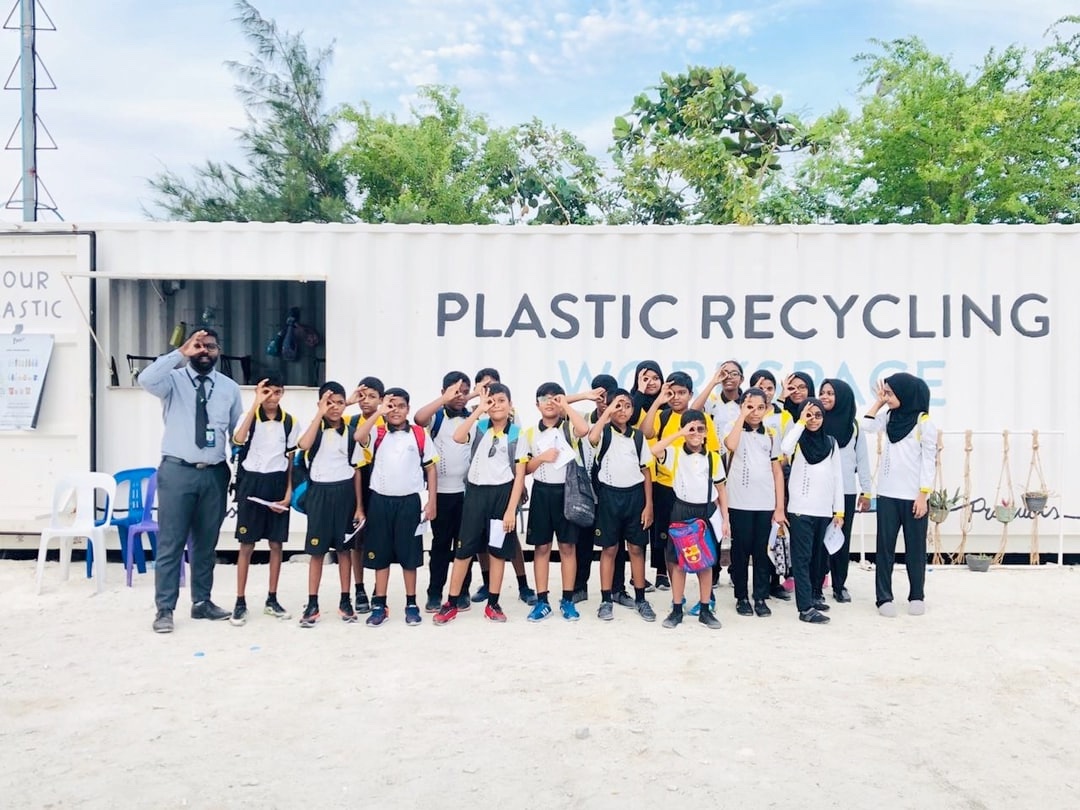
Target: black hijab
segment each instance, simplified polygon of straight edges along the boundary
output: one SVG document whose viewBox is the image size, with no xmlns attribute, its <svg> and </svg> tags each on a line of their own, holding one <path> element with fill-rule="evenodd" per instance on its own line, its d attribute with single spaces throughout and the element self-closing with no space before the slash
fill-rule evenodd
<svg viewBox="0 0 1080 810">
<path fill-rule="evenodd" d="M 797 444 L 809 464 L 815 465 L 825 460 L 831 453 L 833 444 L 829 436 L 824 430 L 824 419 L 822 425 L 817 431 L 810 431 L 808 427 L 805 427 L 799 439 Z M 805 410 L 806 406 L 813 405 L 820 409 L 823 415 L 827 413 L 819 400 L 809 396 L 802 405 L 800 410 Z"/>
<path fill-rule="evenodd" d="M 660 393 L 649 395 L 638 389 L 640 375 L 643 370 L 650 370 L 655 372 L 663 384 L 664 376 L 658 363 L 652 360 L 646 360 L 639 363 L 635 369 L 634 382 L 631 394 L 631 398 L 634 408 L 632 420 L 635 423 L 648 411 Z"/>
<path fill-rule="evenodd" d="M 886 378 L 885 382 L 891 389 L 901 404 L 897 409 L 888 411 L 887 433 L 890 443 L 899 442 L 909 434 L 915 427 L 921 414 L 929 411 L 930 392 L 926 382 L 914 375 L 900 372 Z"/>
<path fill-rule="evenodd" d="M 791 375 L 805 382 L 808 390 L 807 395 L 810 398 L 815 396 L 815 385 L 813 380 L 809 375 L 804 372 L 795 372 Z M 784 408 L 790 414 L 793 419 L 797 419 L 804 405 L 791 402 L 790 397 L 786 397 L 784 403 Z"/>
<path fill-rule="evenodd" d="M 822 387 L 827 384 L 833 388 L 835 395 L 833 410 L 823 410 L 824 416 L 823 429 L 825 433 L 835 438 L 840 447 L 846 447 L 850 442 L 854 434 L 855 427 L 856 404 L 853 389 L 844 381 L 830 378 L 822 381 Z"/>
</svg>

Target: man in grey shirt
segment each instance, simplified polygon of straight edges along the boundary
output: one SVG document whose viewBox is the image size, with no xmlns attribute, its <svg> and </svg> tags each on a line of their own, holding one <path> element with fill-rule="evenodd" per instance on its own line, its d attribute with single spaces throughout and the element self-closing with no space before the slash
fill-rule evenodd
<svg viewBox="0 0 1080 810">
<path fill-rule="evenodd" d="M 217 333 L 211 329 L 201 329 L 193 333 L 179 349 L 160 357 L 138 375 L 142 387 L 162 400 L 164 428 L 161 463 L 158 469 L 158 509 L 160 526 L 155 569 L 155 599 L 157 611 L 153 626 L 155 633 L 173 632 L 173 614 L 179 595 L 180 566 L 189 532 L 192 537 L 191 583 L 192 619 L 227 620 L 231 614 L 211 602 L 216 545 L 225 514 L 229 469 L 226 462 L 231 430 L 243 415 L 239 385 L 214 369 L 220 353 Z"/>
</svg>

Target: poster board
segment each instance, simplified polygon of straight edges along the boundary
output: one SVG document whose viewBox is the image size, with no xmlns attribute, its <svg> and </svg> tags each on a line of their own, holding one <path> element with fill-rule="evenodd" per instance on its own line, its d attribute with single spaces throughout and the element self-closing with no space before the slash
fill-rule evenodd
<svg viewBox="0 0 1080 810">
<path fill-rule="evenodd" d="M 28 334 L 21 332 L 10 334 L 0 334 L 0 430 L 34 430 L 37 426 L 43 390 L 54 345 L 54 336 L 50 334 Z"/>
</svg>

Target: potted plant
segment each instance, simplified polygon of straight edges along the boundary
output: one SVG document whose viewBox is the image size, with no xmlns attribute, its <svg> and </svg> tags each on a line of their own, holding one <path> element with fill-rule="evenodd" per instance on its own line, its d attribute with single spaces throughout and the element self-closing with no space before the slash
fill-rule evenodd
<svg viewBox="0 0 1080 810">
<path fill-rule="evenodd" d="M 1041 489 L 1028 491 L 1023 493 L 1022 498 L 1026 509 L 1033 514 L 1040 514 L 1046 506 L 1050 494 L 1045 488 Z"/>
<path fill-rule="evenodd" d="M 947 518 L 950 511 L 961 499 L 959 487 L 951 497 L 945 488 L 937 490 L 933 490 L 929 495 L 927 503 L 928 505 L 928 513 L 930 520 L 936 523 L 943 523 Z"/>
<path fill-rule="evenodd" d="M 966 554 L 965 559 L 967 565 L 971 571 L 986 572 L 989 570 L 992 558 L 988 555 L 982 554 Z"/>
</svg>

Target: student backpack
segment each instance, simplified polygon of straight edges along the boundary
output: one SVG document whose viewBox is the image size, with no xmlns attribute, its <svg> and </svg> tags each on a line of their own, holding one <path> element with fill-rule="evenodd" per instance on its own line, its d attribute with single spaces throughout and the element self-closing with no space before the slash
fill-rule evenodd
<svg viewBox="0 0 1080 810">
<path fill-rule="evenodd" d="M 436 437 L 445 419 L 445 407 L 440 407 L 436 412 L 433 417 L 429 432 L 433 440 Z M 467 418 L 470 412 L 466 409 L 465 414 Z"/>
<path fill-rule="evenodd" d="M 233 481 L 230 485 L 230 491 L 233 495 L 235 500 L 245 473 L 243 463 L 249 452 L 255 429 L 260 420 L 257 414 L 248 432 L 247 440 L 242 444 L 238 445 L 234 444 L 232 448 L 232 459 L 236 465 Z M 282 422 L 284 429 L 286 444 L 286 456 L 296 448 L 288 448 L 288 439 L 292 432 L 294 420 L 291 414 L 282 410 L 283 416 Z M 277 420 L 264 420 L 268 422 Z"/>
<path fill-rule="evenodd" d="M 311 447 L 306 452 L 296 453 L 293 461 L 292 480 L 293 492 L 291 500 L 291 505 L 293 509 L 302 514 L 306 514 L 306 499 L 310 483 L 310 476 L 311 464 L 321 445 L 322 435 L 326 428 L 321 428 L 317 433 Z M 355 415 L 344 420 L 344 424 L 347 440 L 347 456 L 351 464 L 356 445 L 354 434 L 359 420 L 359 415 Z"/>
<path fill-rule="evenodd" d="M 610 423 L 604 426 L 601 442 L 593 462 L 591 473 L 591 477 L 594 488 L 598 486 L 601 463 L 611 445 L 613 428 Z M 636 448 L 636 457 L 640 460 L 645 440 L 644 435 L 639 429 L 631 428 Z M 661 424 L 666 425 L 666 420 L 661 417 Z"/>
<path fill-rule="evenodd" d="M 421 466 L 423 466 L 423 462 L 426 443 L 426 433 L 423 427 L 416 424 L 411 424 L 410 427 L 418 448 Z M 384 425 L 380 425 L 376 427 L 374 441 L 373 439 L 370 464 L 374 462 L 375 454 L 388 432 L 388 428 Z"/>
<path fill-rule="evenodd" d="M 698 573 L 712 568 L 717 563 L 716 545 L 710 528 L 705 520 L 697 518 L 683 522 L 673 522 L 669 528 L 668 535 L 676 550 L 679 564 L 686 573 Z"/>
</svg>

